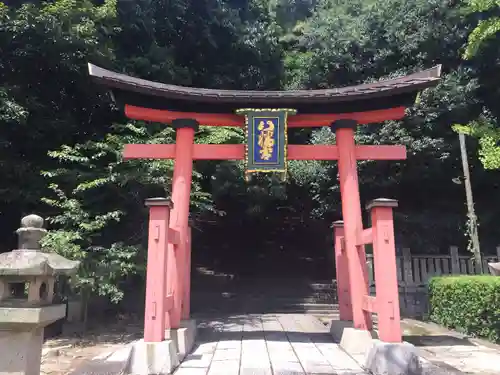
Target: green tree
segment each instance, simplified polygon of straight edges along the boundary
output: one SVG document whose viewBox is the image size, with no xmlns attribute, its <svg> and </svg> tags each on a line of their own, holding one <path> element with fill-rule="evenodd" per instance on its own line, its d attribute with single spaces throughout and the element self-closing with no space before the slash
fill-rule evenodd
<svg viewBox="0 0 500 375">
<path fill-rule="evenodd" d="M 440 1 L 417 0 L 413 1 L 391 0 L 383 4 L 378 0 L 366 1 L 323 0 L 319 2 L 310 18 L 295 30 L 295 40 L 286 54 L 287 86 L 293 88 L 335 87 L 367 82 L 386 77 L 405 74 L 441 63 L 446 68 L 442 82 L 436 89 L 424 91 L 413 109 L 409 110 L 404 120 L 371 125 L 360 128 L 357 137 L 360 144 L 402 144 L 408 148 L 408 160 L 401 162 L 368 161 L 360 163 L 360 180 L 363 197 L 392 196 L 404 200 L 404 206 L 397 214 L 399 241 L 421 249 L 429 246 L 427 239 L 441 238 L 439 246 L 445 247 L 455 239 L 447 233 L 454 233 L 461 225 L 461 207 L 450 203 L 451 197 L 458 199 L 462 193 L 452 182 L 460 165 L 458 141 L 449 127 L 460 119 L 472 120 L 482 111 L 477 95 L 479 83 L 474 70 L 460 66 L 463 62 L 458 51 L 465 43 L 468 33 L 468 21 L 461 16 L 458 6 Z M 340 216 L 338 204 L 339 196 L 336 166 L 329 163 L 304 163 L 304 167 L 315 183 L 317 208 L 313 211 L 322 217 Z M 322 130 L 310 140 L 314 143 L 334 143 L 334 136 Z M 429 215 L 438 205 L 443 215 Z M 403 192 L 413 190 L 412 186 L 420 186 L 410 196 Z M 315 176 L 325 176 L 318 180 Z M 436 197 L 431 202 L 429 196 Z M 316 174 L 313 165 L 318 167 Z"/>
<path fill-rule="evenodd" d="M 475 15 L 479 15 L 481 19 L 469 35 L 467 44 L 463 55 L 464 59 L 469 60 L 476 58 L 481 51 L 487 54 L 488 50 L 487 46 L 497 49 L 499 44 L 497 36 L 500 31 L 500 17 L 497 15 L 500 10 L 500 1 L 496 0 L 468 0 L 467 12 Z M 469 135 L 478 138 L 480 147 L 479 152 L 479 157 L 484 167 L 491 170 L 500 168 L 500 147 L 497 145 L 500 140 L 500 130 L 498 126 L 498 118 L 490 111 L 488 107 L 485 107 L 481 116 L 465 125 L 457 124 L 453 127 L 455 131 Z M 498 70 L 498 63 L 493 63 L 492 65 Z"/>
<path fill-rule="evenodd" d="M 90 295 L 94 294 L 109 297 L 112 302 L 120 302 L 131 280 L 143 279 L 147 242 L 147 211 L 144 206 L 145 199 L 156 196 L 167 197 L 171 195 L 173 160 L 124 160 L 121 155 L 123 148 L 126 144 L 174 144 L 175 130 L 160 124 L 127 123 L 113 125 L 108 133 L 102 139 L 89 141 L 71 146 L 66 145 L 48 154 L 60 163 L 60 168 L 43 172 L 53 193 L 42 200 L 50 206 L 49 219 L 52 229 L 44 240 L 44 247 L 71 259 L 80 260 L 81 264 L 75 284 L 86 304 Z M 203 190 L 204 175 L 194 170 L 191 197 L 191 215 L 193 219 L 207 211 L 220 214 L 215 210 L 210 193 Z M 197 134 L 197 141 L 203 143 L 227 143 L 242 137 L 241 130 L 224 129 L 220 130 L 203 126 Z"/>
<path fill-rule="evenodd" d="M 3 182 L 0 191 L 0 207 L 7 233 L 11 233 L 20 216 L 40 208 L 40 199 L 47 191 L 45 180 L 36 172 L 53 167 L 53 162 L 46 152 L 79 139 L 102 135 L 105 128 L 101 125 L 117 117 L 110 110 L 109 102 L 103 101 L 103 96 L 96 94 L 95 86 L 87 79 L 86 67 L 89 60 L 97 62 L 113 58 L 106 31 L 115 27 L 115 1 L 109 0 L 98 6 L 89 1 L 58 0 L 37 5 L 17 3 L 15 8 L 0 4 L 0 173 Z"/>
<path fill-rule="evenodd" d="M 467 12 L 475 14 L 485 15 L 485 18 L 480 19 L 477 25 L 469 35 L 467 45 L 465 49 L 464 56 L 465 59 L 470 59 L 477 55 L 482 46 L 487 42 L 493 42 L 500 30 L 500 16 L 497 15 L 500 7 L 500 0 L 468 0 L 468 5 Z"/>
</svg>

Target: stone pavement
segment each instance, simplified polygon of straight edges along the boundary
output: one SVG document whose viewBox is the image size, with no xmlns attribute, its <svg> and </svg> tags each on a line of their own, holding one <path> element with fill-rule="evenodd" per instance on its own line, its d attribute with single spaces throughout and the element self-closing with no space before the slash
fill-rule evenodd
<svg viewBox="0 0 500 375">
<path fill-rule="evenodd" d="M 447 370 L 448 374 L 500 375 L 500 346 L 488 342 L 484 340 L 472 338 L 454 331 L 449 330 L 436 324 L 409 319 L 406 319 L 401 323 L 404 330 L 405 340 L 412 343 L 417 347 L 422 358 L 427 360 L 440 368 Z"/>
<path fill-rule="evenodd" d="M 333 341 L 327 327 L 313 316 L 301 314 L 272 314 L 267 315 L 253 315 L 231 316 L 221 319 L 201 321 L 196 346 L 181 364 L 174 374 L 179 375 L 298 375 L 342 374 L 357 375 L 365 374 L 361 367 Z"/>
</svg>

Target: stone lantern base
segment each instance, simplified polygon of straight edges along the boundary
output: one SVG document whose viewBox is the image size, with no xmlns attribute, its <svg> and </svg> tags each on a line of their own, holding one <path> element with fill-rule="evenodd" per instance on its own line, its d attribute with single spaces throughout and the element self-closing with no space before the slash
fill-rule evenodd
<svg viewBox="0 0 500 375">
<path fill-rule="evenodd" d="M 0 374 L 4 375 L 40 375 L 41 356 L 43 341 L 43 333 L 44 327 L 60 319 L 65 317 L 66 305 L 51 305 L 42 307 L 0 307 L 0 351 L 1 355 Z"/>
</svg>

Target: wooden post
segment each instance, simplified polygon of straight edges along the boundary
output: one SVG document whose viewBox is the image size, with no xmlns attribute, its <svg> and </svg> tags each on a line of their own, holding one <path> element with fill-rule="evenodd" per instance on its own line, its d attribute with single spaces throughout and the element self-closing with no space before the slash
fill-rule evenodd
<svg viewBox="0 0 500 375">
<path fill-rule="evenodd" d="M 339 307 L 339 312 L 340 320 L 352 320 L 352 311 L 351 298 L 349 284 L 348 261 L 344 242 L 344 230 L 342 221 L 337 221 L 333 223 L 334 234 L 335 260 L 337 287 L 337 291 Z"/>
<path fill-rule="evenodd" d="M 402 249 L 403 257 L 403 280 L 406 285 L 415 285 L 412 267 L 412 263 L 411 252 L 409 248 L 404 248 Z"/>
<path fill-rule="evenodd" d="M 452 274 L 460 274 L 460 265 L 459 258 L 458 247 L 456 246 L 450 246 L 451 266 L 452 270 Z"/>
<path fill-rule="evenodd" d="M 500 263 L 500 246 L 498 246 L 496 247 L 497 257 L 497 261 L 499 261 Z"/>
<path fill-rule="evenodd" d="M 346 250 L 347 254 L 354 328 L 366 330 L 372 330 L 372 320 L 370 312 L 363 310 L 363 306 L 364 296 L 369 295 L 368 276 L 366 264 L 366 257 L 364 245 L 358 245 L 358 240 L 363 229 L 357 169 L 356 149 L 354 137 L 354 131 L 357 125 L 356 120 L 338 120 L 331 125 L 336 134 L 336 141 L 339 153 L 338 165 L 344 227 Z"/>
<path fill-rule="evenodd" d="M 376 309 L 378 316 L 378 323 L 379 337 L 382 341 L 389 342 L 402 342 L 402 333 L 400 323 L 399 291 L 398 289 L 396 255 L 394 235 L 393 208 L 397 207 L 397 201 L 389 199 L 376 199 L 369 203 L 365 209 L 371 210 L 374 256 L 374 261 L 376 288 Z"/>
<path fill-rule="evenodd" d="M 170 200 L 163 198 L 153 198 L 146 200 L 146 206 L 150 207 L 149 221 L 148 244 L 147 266 L 146 281 L 146 294 L 144 328 L 144 342 L 159 342 L 163 341 L 165 337 L 166 315 L 165 299 L 167 287 L 167 257 L 169 218 L 170 210 L 172 205 Z"/>
<path fill-rule="evenodd" d="M 190 317 L 190 296 L 191 264 L 192 239 L 192 234 L 191 225 L 188 228 L 187 242 L 185 254 L 186 258 L 185 259 L 185 267 L 184 280 L 183 291 L 182 318 L 184 320 L 188 320 Z"/>
<path fill-rule="evenodd" d="M 420 262 L 418 258 L 412 258 L 413 270 L 414 270 L 413 275 L 413 279 L 415 287 L 416 286 L 421 284 L 422 283 L 421 279 L 420 268 Z"/>
<path fill-rule="evenodd" d="M 174 205 L 171 217 L 170 228 L 177 230 L 180 234 L 180 239 L 179 244 L 174 247 L 176 267 L 176 271 L 171 273 L 172 283 L 172 290 L 174 298 L 171 316 L 171 328 L 179 328 L 182 314 L 182 307 L 183 301 L 186 297 L 183 292 L 182 289 L 186 275 L 189 271 L 186 265 L 186 256 L 188 240 L 188 228 L 191 184 L 192 179 L 194 135 L 199 126 L 197 120 L 186 119 L 172 120 L 172 125 L 177 131 L 176 136 L 175 159 L 173 178 L 172 195 L 172 200 Z"/>
<path fill-rule="evenodd" d="M 435 276 L 436 276 L 436 271 L 435 267 L 434 260 L 433 258 L 427 258 L 427 269 L 429 274 L 431 278 Z"/>
<path fill-rule="evenodd" d="M 370 289 L 375 283 L 373 266 L 374 259 L 373 261 L 373 256 L 367 255 L 367 259 L 366 264 L 368 276 L 368 285 Z"/>
</svg>

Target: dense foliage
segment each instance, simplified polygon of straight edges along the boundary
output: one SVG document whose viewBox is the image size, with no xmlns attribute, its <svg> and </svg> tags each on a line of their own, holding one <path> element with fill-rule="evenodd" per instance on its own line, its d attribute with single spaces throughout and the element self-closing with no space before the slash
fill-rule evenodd
<svg viewBox="0 0 500 375">
<path fill-rule="evenodd" d="M 452 277 L 436 277 L 430 280 L 429 285 L 430 309 L 430 318 L 435 322 L 475 337 L 483 337 L 495 342 L 500 342 L 500 278 L 492 276 L 454 276 Z"/>
<path fill-rule="evenodd" d="M 463 245 L 466 219 L 463 187 L 460 183 L 461 169 L 458 139 L 452 125 L 486 122 L 494 135 L 470 139 L 472 175 L 483 251 L 491 251 L 497 243 L 499 171 L 485 152 L 496 147 L 500 73 L 500 51 L 496 37 L 496 1 L 471 1 L 471 5 L 456 1 L 424 0 L 64 0 L 38 1 L 6 0 L 0 6 L 0 222 L 6 251 L 15 246 L 14 231 L 21 215 L 37 211 L 50 218 L 51 232 L 44 245 L 83 262 L 77 285 L 119 300 L 125 291 L 123 282 L 143 271 L 146 215 L 142 202 L 148 197 L 169 195 L 173 164 L 169 161 L 123 161 L 120 154 L 125 143 L 173 143 L 174 132 L 162 124 L 146 124 L 125 119 L 103 90 L 88 80 L 87 62 L 160 82 L 212 88 L 269 89 L 332 87 L 370 81 L 443 64 L 444 78 L 437 88 L 424 91 L 404 121 L 372 124 L 358 130 L 359 144 L 402 144 L 408 147 L 408 160 L 400 162 L 360 162 L 360 179 L 363 201 L 382 196 L 399 199 L 396 228 L 398 246 L 409 246 L 414 252 L 437 252 L 452 244 Z M 330 278 L 332 263 L 323 261 L 332 251 L 330 223 L 340 217 L 336 163 L 291 162 L 288 183 L 266 176 L 245 184 L 240 162 L 195 162 L 192 197 L 192 216 L 194 223 L 194 266 L 230 273 L 258 272 L 271 274 L 309 272 L 308 277 Z M 199 143 L 236 143 L 244 141 L 241 129 L 202 128 L 196 138 Z M 335 137 L 328 129 L 290 132 L 291 143 L 333 143 Z"/>
<path fill-rule="evenodd" d="M 496 0 L 469 0 L 466 8 L 466 12 L 479 16 L 479 20 L 477 25 L 470 33 L 464 54 L 464 59 L 472 59 L 477 56 L 481 49 L 498 48 L 496 38 L 497 35 L 500 31 L 500 1 Z M 474 136 L 478 138 L 480 147 L 479 154 L 480 159 L 485 168 L 490 169 L 500 169 L 500 147 L 497 145 L 500 140 L 500 132 L 498 129 L 497 117 L 491 114 L 489 108 L 484 108 L 482 113 L 478 118 L 465 125 L 459 124 L 454 125 L 454 129 L 458 132 Z"/>
</svg>

